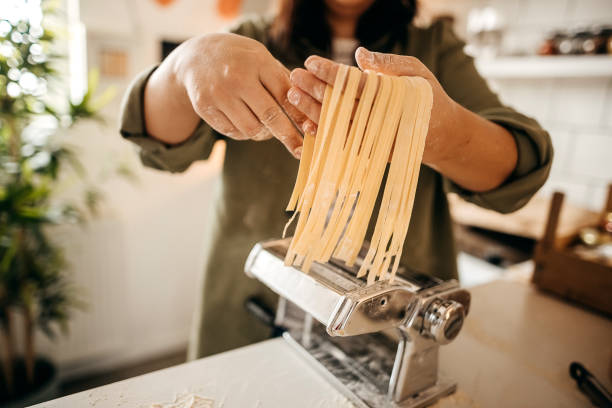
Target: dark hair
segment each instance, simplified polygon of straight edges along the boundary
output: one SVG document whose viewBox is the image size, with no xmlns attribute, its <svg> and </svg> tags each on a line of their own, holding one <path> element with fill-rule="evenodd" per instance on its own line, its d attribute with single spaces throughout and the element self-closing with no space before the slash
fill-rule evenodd
<svg viewBox="0 0 612 408">
<path fill-rule="evenodd" d="M 300 40 L 307 40 L 313 47 L 329 53 L 331 44 L 331 32 L 325 16 L 326 12 L 325 0 L 279 0 L 278 11 L 270 30 L 271 40 L 274 46 L 281 52 L 285 52 Z M 360 17 L 356 31 L 356 39 L 362 44 L 366 46 L 375 42 L 384 36 L 390 34 L 395 38 L 405 38 L 406 28 L 414 19 L 417 8 L 417 0 L 375 0 L 366 12 Z"/>
</svg>

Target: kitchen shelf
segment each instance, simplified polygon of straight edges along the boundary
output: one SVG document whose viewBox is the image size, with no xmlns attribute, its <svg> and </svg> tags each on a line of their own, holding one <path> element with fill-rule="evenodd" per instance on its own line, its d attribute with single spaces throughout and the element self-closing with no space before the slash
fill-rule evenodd
<svg viewBox="0 0 612 408">
<path fill-rule="evenodd" d="M 542 56 L 520 57 L 502 57 L 491 59 L 475 59 L 477 70 L 486 78 L 495 79 L 507 79 L 554 78 L 608 78 L 612 77 L 612 56 L 601 55 L 603 56 Z"/>
</svg>

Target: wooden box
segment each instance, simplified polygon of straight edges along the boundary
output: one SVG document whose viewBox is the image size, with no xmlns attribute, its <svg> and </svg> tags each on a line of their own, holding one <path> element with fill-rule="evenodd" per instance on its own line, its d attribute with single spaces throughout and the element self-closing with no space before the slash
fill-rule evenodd
<svg viewBox="0 0 612 408">
<path fill-rule="evenodd" d="M 584 259 L 572 251 L 567 242 L 557 241 L 556 236 L 564 195 L 558 192 L 553 195 L 544 236 L 537 245 L 534 254 L 535 268 L 533 276 L 533 282 L 539 289 L 559 295 L 566 299 L 573 301 L 594 309 L 612 317 L 612 267 L 603 263 Z M 603 213 L 612 212 L 612 186 L 611 184 Z"/>
</svg>

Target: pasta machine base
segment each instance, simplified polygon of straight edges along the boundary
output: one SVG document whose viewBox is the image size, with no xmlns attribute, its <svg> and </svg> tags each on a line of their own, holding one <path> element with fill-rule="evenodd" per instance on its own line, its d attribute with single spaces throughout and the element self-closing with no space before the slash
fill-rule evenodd
<svg viewBox="0 0 612 408">
<path fill-rule="evenodd" d="M 456 280 L 444 281 L 401 269 L 393 282 L 386 281 L 367 286 L 364 280 L 355 277 L 360 264 L 361 254 L 354 267 L 347 267 L 343 262 L 332 260 L 326 264 L 314 263 L 308 275 L 283 263 L 290 241 L 289 239 L 261 242 L 253 248 L 246 262 L 245 271 L 248 275 L 261 281 L 280 296 L 274 324 L 285 328 L 284 338 L 332 384 L 359 408 L 396 407 L 409 408 L 424 407 L 455 391 L 457 384 L 438 375 L 438 347 L 455 339 L 460 331 L 469 308 L 470 294 L 459 286 Z"/>
</svg>

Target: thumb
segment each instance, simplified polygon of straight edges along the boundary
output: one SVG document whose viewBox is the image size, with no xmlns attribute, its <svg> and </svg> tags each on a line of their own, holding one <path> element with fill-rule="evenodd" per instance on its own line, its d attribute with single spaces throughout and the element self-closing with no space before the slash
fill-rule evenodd
<svg viewBox="0 0 612 408">
<path fill-rule="evenodd" d="M 426 78 L 432 78 L 433 74 L 415 57 L 375 52 L 370 51 L 363 47 L 359 47 L 356 51 L 355 56 L 358 66 L 363 70 L 371 70 L 385 74 L 401 76 L 420 76 Z"/>
</svg>

